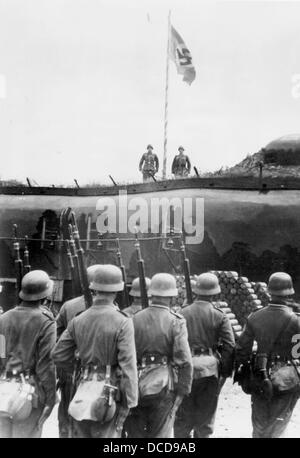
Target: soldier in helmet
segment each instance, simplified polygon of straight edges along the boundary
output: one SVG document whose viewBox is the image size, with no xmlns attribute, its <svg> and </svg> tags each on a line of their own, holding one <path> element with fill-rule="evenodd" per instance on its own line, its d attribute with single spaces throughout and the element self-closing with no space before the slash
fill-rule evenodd
<svg viewBox="0 0 300 458">
<path fill-rule="evenodd" d="M 178 149 L 179 153 L 174 158 L 172 165 L 172 172 L 175 176 L 175 178 L 179 178 L 186 177 L 190 174 L 191 166 L 190 160 L 188 156 L 184 153 L 184 149 L 181 145 Z"/>
<path fill-rule="evenodd" d="M 143 175 L 143 182 L 149 182 L 153 180 L 152 177 L 153 176 L 158 172 L 159 168 L 159 161 L 157 156 L 153 151 L 153 146 L 149 144 L 147 147 L 147 152 L 142 155 L 139 165 L 139 170 L 142 171 Z"/>
<path fill-rule="evenodd" d="M 152 277 L 149 290 L 152 298 L 151 305 L 133 316 L 139 376 L 139 405 L 131 411 L 126 423 L 126 429 L 128 437 L 145 438 L 165 438 L 172 437 L 172 431 L 176 412 L 184 396 L 189 394 L 192 380 L 192 372 L 191 355 L 188 343 L 186 324 L 182 316 L 170 310 L 172 298 L 177 296 L 176 280 L 172 275 L 165 273 L 159 273 Z M 176 367 L 176 378 L 174 373 Z"/>
<path fill-rule="evenodd" d="M 233 331 L 229 319 L 223 311 L 212 304 L 213 298 L 221 292 L 217 276 L 211 273 L 205 273 L 197 277 L 193 290 L 196 297 L 193 303 L 182 309 L 182 314 L 186 320 L 188 332 L 188 338 L 193 358 L 193 380 L 191 394 L 184 399 L 178 411 L 174 428 L 175 437 L 188 438 L 193 429 L 195 438 L 208 438 L 213 432 L 215 417 L 220 390 L 226 378 L 231 376 L 233 367 L 233 354 L 235 343 Z"/>
<path fill-rule="evenodd" d="M 123 310 L 123 313 L 125 313 L 129 316 L 133 316 L 136 313 L 142 310 L 141 294 L 140 285 L 140 281 L 139 277 L 133 280 L 131 289 L 129 293 L 133 298 L 133 301 L 131 305 Z M 150 297 L 149 293 L 150 279 L 146 277 L 145 279 L 146 287 L 148 298 Z"/>
<path fill-rule="evenodd" d="M 251 392 L 253 438 L 268 438 L 279 437 L 283 435 L 288 424 L 299 396 L 298 376 L 294 370 L 294 356 L 292 351 L 295 344 L 292 339 L 296 335 L 300 333 L 300 324 L 299 319 L 289 306 L 289 302 L 294 294 L 293 282 L 289 274 L 282 272 L 276 272 L 269 277 L 268 290 L 271 297 L 269 305 L 250 314 L 247 320 L 245 328 L 239 338 L 236 350 L 236 367 L 247 364 L 252 355 L 253 343 L 257 341 L 257 349 L 252 368 L 257 385 L 252 387 Z M 281 375 L 282 383 L 286 382 L 286 386 L 279 386 L 277 382 L 278 378 L 276 375 L 281 365 L 290 379 L 286 381 Z M 271 381 L 271 390 L 266 391 L 262 388 Z M 295 379 L 295 384 L 291 383 L 290 370 Z"/>
<path fill-rule="evenodd" d="M 42 429 L 44 423 L 51 413 L 56 401 L 56 381 L 55 368 L 50 356 L 56 340 L 56 327 L 53 315 L 41 307 L 46 297 L 52 294 L 53 284 L 46 272 L 39 270 L 33 270 L 23 277 L 19 294 L 21 301 L 18 305 L 0 316 L 0 334 L 5 340 L 5 355 L 1 355 L 0 364 L 0 370 L 1 376 L 6 375 L 7 379 L 25 380 L 27 384 L 34 386 L 34 391 L 31 404 L 33 410 L 28 410 L 29 416 L 25 415 L 22 419 L 0 416 L 0 437 L 19 438 L 36 438 L 41 437 Z"/>
<path fill-rule="evenodd" d="M 62 369 L 57 370 L 58 380 L 58 388 L 60 388 L 61 397 L 58 409 L 58 415 L 59 437 L 64 438 L 69 437 L 69 417 L 68 410 L 71 392 L 72 371 L 67 372 Z M 77 315 L 86 309 L 85 300 L 83 295 L 67 301 L 63 304 L 56 318 L 57 328 L 57 339 L 59 339 L 62 334 L 67 328 L 69 322 Z M 87 272 L 89 283 L 93 282 L 93 275 L 98 266 L 99 265 L 92 265 L 87 268 Z"/>
<path fill-rule="evenodd" d="M 57 343 L 52 354 L 55 364 L 67 371 L 73 363 L 75 349 L 79 354 L 81 367 L 75 397 L 81 388 L 84 392 L 84 384 L 94 381 L 110 380 L 102 398 L 94 392 L 86 393 L 98 397 L 92 401 L 92 407 L 88 407 L 90 400 L 86 398 L 82 403 L 77 405 L 81 411 L 77 412 L 74 422 L 74 437 L 83 437 L 113 438 L 120 437 L 124 422 L 128 414 L 130 408 L 135 407 L 137 403 L 137 374 L 133 322 L 116 308 L 114 302 L 118 291 L 122 291 L 124 287 L 121 270 L 117 267 L 112 265 L 102 265 L 97 267 L 90 288 L 94 294 L 94 298 L 92 306 L 70 321 L 67 328 Z"/>
</svg>

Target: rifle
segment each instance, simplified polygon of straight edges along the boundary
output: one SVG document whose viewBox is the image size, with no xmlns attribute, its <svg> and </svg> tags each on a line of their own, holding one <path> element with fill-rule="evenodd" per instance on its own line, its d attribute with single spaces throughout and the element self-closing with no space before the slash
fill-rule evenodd
<svg viewBox="0 0 300 458">
<path fill-rule="evenodd" d="M 74 268 L 73 271 L 73 277 L 72 275 L 73 280 L 74 292 L 75 296 L 81 295 L 82 293 L 82 289 L 80 277 L 80 267 L 78 254 L 76 252 L 76 248 L 75 241 L 73 237 L 73 231 L 72 226 L 70 223 L 68 226 L 70 239 L 68 244 Z"/>
<path fill-rule="evenodd" d="M 24 270 L 25 274 L 31 271 L 31 267 L 29 263 L 29 257 L 28 240 L 28 236 L 25 236 L 25 240 L 24 255 Z"/>
<path fill-rule="evenodd" d="M 76 283 L 75 272 L 75 268 L 72 256 L 70 249 L 70 245 L 69 240 L 65 240 L 65 246 L 67 255 L 68 263 L 70 269 L 72 281 L 72 284 L 73 296 L 76 297 Z"/>
<path fill-rule="evenodd" d="M 82 290 L 84 296 L 86 308 L 89 308 L 93 303 L 91 291 L 89 288 L 89 284 L 86 267 L 84 257 L 84 251 L 81 245 L 79 232 L 77 226 L 74 212 L 71 212 L 71 217 L 73 229 L 73 236 L 75 243 L 76 248 L 79 262 L 80 275 Z"/>
<path fill-rule="evenodd" d="M 15 257 L 14 261 L 16 278 L 16 290 L 17 298 L 21 289 L 21 285 L 23 274 L 23 262 L 20 256 L 20 245 L 18 241 L 17 240 L 17 226 L 15 223 L 13 226 L 13 238 L 14 236 L 13 248 Z"/>
<path fill-rule="evenodd" d="M 141 254 L 140 243 L 138 239 L 138 236 L 137 229 L 135 229 L 135 236 L 136 240 L 134 245 L 136 249 L 137 257 L 138 270 L 140 285 L 142 308 L 145 308 L 149 306 L 147 291 L 145 277 L 145 270 L 144 261 L 142 258 Z"/>
<path fill-rule="evenodd" d="M 123 297 L 123 301 L 126 305 L 127 308 L 130 304 L 127 287 L 127 282 L 126 271 L 122 258 L 121 250 L 120 246 L 120 242 L 119 238 L 116 239 L 117 249 L 117 253 L 118 264 L 122 273 L 122 276 L 124 284 Z"/>
<path fill-rule="evenodd" d="M 183 235 L 181 232 L 181 242 L 180 249 L 182 260 L 183 269 L 185 280 L 186 291 L 186 295 L 187 303 L 190 304 L 193 302 L 193 298 L 191 285 L 190 272 L 190 265 L 189 260 L 186 256 L 186 250 Z"/>
</svg>

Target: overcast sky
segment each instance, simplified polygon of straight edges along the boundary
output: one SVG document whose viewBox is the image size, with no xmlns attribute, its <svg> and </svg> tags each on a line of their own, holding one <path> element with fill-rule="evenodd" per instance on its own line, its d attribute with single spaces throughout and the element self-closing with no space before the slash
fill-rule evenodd
<svg viewBox="0 0 300 458">
<path fill-rule="evenodd" d="M 176 72 L 174 64 L 170 62 L 168 156 L 168 175 L 173 156 L 182 143 L 193 162 L 200 170 L 215 170 L 225 165 L 233 165 L 274 139 L 286 134 L 300 132 L 300 98 L 292 96 L 292 75 L 300 75 L 300 2 L 222 2 L 188 0 L 0 0 L 0 151 L 1 157 L 0 178 L 24 180 L 28 176 L 40 184 L 71 184 L 74 177 L 81 183 L 109 182 L 109 173 L 118 181 L 141 181 L 138 162 L 148 143 L 152 143 L 162 163 L 163 147 L 164 101 L 168 10 L 172 9 L 171 21 L 185 41 L 192 54 L 197 74 L 194 82 L 189 87 Z"/>
</svg>

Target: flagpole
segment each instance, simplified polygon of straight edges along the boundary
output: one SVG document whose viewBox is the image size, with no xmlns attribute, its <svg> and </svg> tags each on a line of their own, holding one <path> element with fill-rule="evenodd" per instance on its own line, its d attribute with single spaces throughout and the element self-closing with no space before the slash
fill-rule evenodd
<svg viewBox="0 0 300 458">
<path fill-rule="evenodd" d="M 169 63 L 170 45 L 170 41 L 171 19 L 171 10 L 169 10 L 168 21 L 168 33 L 167 46 L 166 67 L 166 75 L 165 96 L 165 102 L 164 123 L 164 145 L 163 166 L 163 179 L 167 178 L 166 177 L 167 155 L 167 139 L 168 117 L 168 100 L 169 78 Z"/>
</svg>

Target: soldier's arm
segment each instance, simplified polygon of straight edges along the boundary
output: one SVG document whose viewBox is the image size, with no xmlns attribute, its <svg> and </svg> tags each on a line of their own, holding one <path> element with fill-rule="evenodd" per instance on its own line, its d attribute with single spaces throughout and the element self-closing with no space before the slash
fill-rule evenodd
<svg viewBox="0 0 300 458">
<path fill-rule="evenodd" d="M 45 323 L 43 328 L 38 341 L 37 350 L 37 359 L 35 371 L 43 392 L 45 396 L 45 404 L 50 407 L 50 408 L 54 406 L 56 398 L 56 375 L 54 363 L 51 358 L 51 352 L 55 346 L 56 338 L 56 326 L 54 320 L 50 320 Z"/>
<path fill-rule="evenodd" d="M 64 303 L 61 308 L 56 318 L 57 332 L 57 339 L 61 338 L 60 337 L 67 327 L 66 308 Z"/>
<path fill-rule="evenodd" d="M 186 322 L 184 318 L 176 320 L 174 324 L 174 337 L 173 356 L 173 360 L 178 369 L 178 382 L 176 387 L 175 387 L 177 395 L 184 396 L 189 394 L 191 390 L 192 380 L 192 374 L 193 370 L 192 363 L 192 358 L 190 349 L 188 341 L 188 335 L 187 331 Z"/>
<path fill-rule="evenodd" d="M 155 155 L 155 160 L 156 168 L 156 172 L 158 172 L 159 168 L 159 160 L 157 155 Z"/>
<path fill-rule="evenodd" d="M 191 168 L 191 164 L 190 160 L 188 156 L 186 156 L 187 164 L 188 172 L 190 172 Z"/>
<path fill-rule="evenodd" d="M 229 319 L 226 314 L 223 314 L 221 325 L 219 331 L 219 337 L 222 345 L 221 352 L 221 360 L 220 375 L 223 377 L 229 377 L 232 375 L 233 365 L 233 359 L 235 344 L 235 340 L 233 330 Z"/>
<path fill-rule="evenodd" d="M 248 320 L 243 331 L 242 332 L 237 342 L 236 347 L 236 354 L 235 358 L 237 365 L 247 362 L 252 353 L 252 349 L 254 340 L 254 334 L 250 324 Z"/>
<path fill-rule="evenodd" d="M 139 163 L 139 169 L 141 172 L 143 164 L 144 160 L 144 154 L 143 154 Z"/>
<path fill-rule="evenodd" d="M 133 322 L 131 318 L 127 318 L 124 322 L 118 334 L 117 340 L 118 356 L 118 363 L 122 372 L 122 376 L 120 388 L 122 395 L 122 403 L 123 407 L 132 408 L 136 406 L 138 401 L 138 382 L 137 369 L 136 352 Z"/>
<path fill-rule="evenodd" d="M 175 174 L 176 160 L 176 156 L 175 156 L 172 163 L 172 169 L 171 167 L 172 174 Z"/>
<path fill-rule="evenodd" d="M 76 347 L 75 341 L 73 337 L 74 333 L 73 323 L 73 319 L 69 324 L 66 330 L 64 331 L 59 340 L 56 344 L 53 350 L 51 355 L 56 366 L 63 369 L 68 372 L 72 372 L 74 364 L 74 358 Z"/>
</svg>

